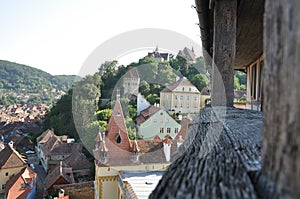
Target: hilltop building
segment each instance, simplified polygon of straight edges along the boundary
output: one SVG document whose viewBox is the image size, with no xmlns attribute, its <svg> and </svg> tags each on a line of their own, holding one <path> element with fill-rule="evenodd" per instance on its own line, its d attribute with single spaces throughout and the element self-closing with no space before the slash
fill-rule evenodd
<svg viewBox="0 0 300 199">
<path fill-rule="evenodd" d="M 169 61 L 169 53 L 160 53 L 158 49 L 158 45 L 155 50 L 153 52 L 149 52 L 147 56 L 153 58 L 158 62 Z"/>
<path fill-rule="evenodd" d="M 198 89 L 184 77 L 182 77 L 177 81 L 169 85 L 163 89 L 160 93 L 160 107 L 164 109 L 166 111 L 173 111 L 183 113 L 195 113 L 199 112 L 200 108 L 200 99 L 201 95 Z"/>
<path fill-rule="evenodd" d="M 196 61 L 196 56 L 194 52 L 194 51 L 193 47 L 192 49 L 190 49 L 186 47 L 182 50 L 179 50 L 178 54 L 176 55 L 179 56 L 186 58 L 189 63 L 191 64 L 196 63 L 197 59 Z"/>
</svg>

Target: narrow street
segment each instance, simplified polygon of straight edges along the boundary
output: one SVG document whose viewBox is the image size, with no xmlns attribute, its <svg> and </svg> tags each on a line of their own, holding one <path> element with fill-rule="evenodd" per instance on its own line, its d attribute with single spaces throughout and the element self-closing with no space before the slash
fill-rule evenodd
<svg viewBox="0 0 300 199">
<path fill-rule="evenodd" d="M 46 173 L 41 165 L 39 165 L 39 161 L 37 155 L 35 154 L 31 155 L 30 154 L 27 158 L 28 160 L 28 164 L 33 164 L 35 168 L 34 169 L 38 176 L 37 181 L 37 189 L 36 198 L 39 199 L 43 198 L 43 196 L 45 184 Z"/>
</svg>

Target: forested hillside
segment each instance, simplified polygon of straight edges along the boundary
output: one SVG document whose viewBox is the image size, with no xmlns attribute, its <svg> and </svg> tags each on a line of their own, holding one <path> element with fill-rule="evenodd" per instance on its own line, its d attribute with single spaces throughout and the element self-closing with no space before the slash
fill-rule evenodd
<svg viewBox="0 0 300 199">
<path fill-rule="evenodd" d="M 48 73 L 38 69 L 28 66 L 20 64 L 7 61 L 0 60 L 0 88 L 7 90 L 20 91 L 25 90 L 29 92 L 36 93 L 43 89 L 51 89 L 55 88 L 62 91 L 67 92 L 72 86 L 76 76 L 72 75 L 64 75 L 54 76 Z"/>
<path fill-rule="evenodd" d="M 62 93 L 67 92 L 72 86 L 77 77 L 78 76 L 72 75 L 59 75 L 55 76 L 48 73 L 44 71 L 25 65 L 7 61 L 0 60 L 0 89 L 1 93 L 0 104 L 25 103 L 29 102 L 36 103 L 46 103 L 48 104 L 53 102 L 60 97 Z"/>
</svg>

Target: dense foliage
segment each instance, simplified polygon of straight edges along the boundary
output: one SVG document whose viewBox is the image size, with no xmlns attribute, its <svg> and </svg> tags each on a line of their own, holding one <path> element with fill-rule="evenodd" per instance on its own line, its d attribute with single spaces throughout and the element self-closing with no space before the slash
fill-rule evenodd
<svg viewBox="0 0 300 199">
<path fill-rule="evenodd" d="M 82 142 L 86 144 L 87 148 L 91 150 L 94 145 L 94 139 L 100 128 L 100 131 L 105 131 L 115 102 L 117 88 L 122 94 L 122 78 L 127 71 L 135 67 L 138 71 L 141 81 L 140 80 L 139 90 L 144 97 L 152 104 L 159 102 L 159 95 L 161 90 L 166 86 L 176 81 L 176 76 L 184 76 L 201 91 L 208 84 L 208 80 L 202 58 L 198 58 L 196 63 L 190 64 L 182 57 L 173 58 L 168 62 L 156 62 L 153 58 L 145 57 L 136 62 L 132 63 L 127 66 L 119 66 L 117 61 L 108 61 L 102 64 L 99 69 L 94 75 L 87 76 L 75 84 L 73 90 L 61 99 L 58 102 L 51 110 L 47 116 L 45 123 L 44 128 L 53 128 L 62 134 L 67 134 L 76 138 L 80 137 Z M 120 101 L 122 105 L 125 118 L 130 138 L 134 140 L 136 130 L 134 121 L 136 117 L 136 98 L 121 98 Z M 235 89 L 242 89 L 246 82 L 245 74 L 241 72 L 236 72 L 235 77 Z M 74 122 L 69 119 L 74 117 Z"/>
</svg>

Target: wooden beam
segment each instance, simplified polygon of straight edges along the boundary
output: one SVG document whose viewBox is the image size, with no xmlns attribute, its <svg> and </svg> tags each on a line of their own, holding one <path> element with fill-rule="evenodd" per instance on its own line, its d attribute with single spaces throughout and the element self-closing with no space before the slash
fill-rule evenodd
<svg viewBox="0 0 300 199">
<path fill-rule="evenodd" d="M 237 0 L 216 0 L 214 6 L 214 25 L 213 48 L 213 62 L 212 66 L 213 70 L 212 77 L 212 106 L 227 106 L 232 107 L 233 105 L 234 91 L 233 93 L 234 79 L 234 68 L 236 49 L 236 34 Z"/>
<path fill-rule="evenodd" d="M 300 0 L 266 0 L 265 8 L 264 29 L 264 50 L 265 54 L 264 65 L 264 106 L 263 153 L 263 172 L 266 182 L 261 182 L 266 187 L 262 191 L 265 198 L 299 198 L 300 194 L 300 100 L 300 88 L 299 90 L 300 81 Z"/>
</svg>

